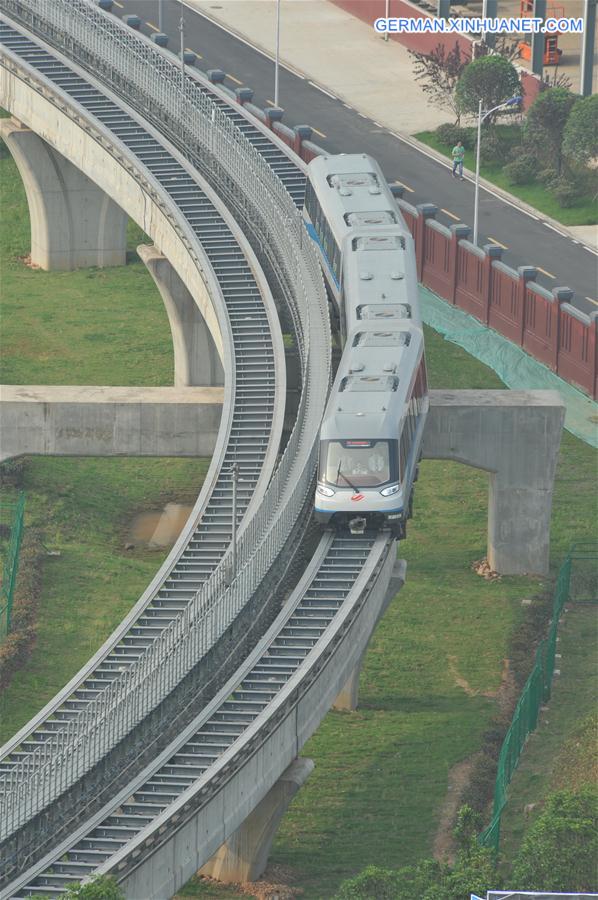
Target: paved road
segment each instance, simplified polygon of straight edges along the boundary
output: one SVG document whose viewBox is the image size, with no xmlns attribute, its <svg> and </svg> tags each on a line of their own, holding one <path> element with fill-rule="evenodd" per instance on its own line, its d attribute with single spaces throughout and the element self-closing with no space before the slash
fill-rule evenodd
<svg viewBox="0 0 598 900">
<path fill-rule="evenodd" d="M 433 202 L 439 207 L 438 220 L 448 225 L 460 221 L 473 222 L 473 184 L 467 180 L 461 182 L 452 178 L 449 166 L 436 161 L 294 72 L 281 68 L 279 94 L 287 125 L 306 124 L 317 130 L 312 139 L 331 152 L 367 152 L 378 160 L 389 181 L 398 181 L 406 186 L 405 199 L 412 203 Z M 564 233 L 558 233 L 542 221 L 534 218 L 489 192 L 480 190 L 480 243 L 495 242 L 504 246 L 503 261 L 514 267 L 527 264 L 538 266 L 538 281 L 548 288 L 567 285 L 575 291 L 575 305 L 587 313 L 598 311 L 598 267 L 596 255 Z M 241 84 L 255 89 L 254 102 L 263 108 L 272 103 L 274 75 L 272 61 L 262 53 L 193 10 L 185 8 L 185 46 L 201 55 L 198 65 L 204 70 L 220 68 L 227 72 L 226 85 L 233 89 Z M 114 0 L 116 14 L 137 13 L 143 20 L 142 30 L 149 35 L 158 28 L 158 0 Z M 164 7 L 164 31 L 170 35 L 170 49 L 180 47 L 179 3 L 165 2 Z"/>
</svg>

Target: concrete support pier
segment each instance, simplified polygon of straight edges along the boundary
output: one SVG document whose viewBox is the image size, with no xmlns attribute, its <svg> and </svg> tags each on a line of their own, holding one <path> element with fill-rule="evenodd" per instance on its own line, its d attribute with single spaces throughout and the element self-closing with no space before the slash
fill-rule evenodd
<svg viewBox="0 0 598 900">
<path fill-rule="evenodd" d="M 359 679 L 362 666 L 369 644 L 369 639 L 357 663 L 333 704 L 333 709 L 352 711 L 358 708 L 358 700 Z M 387 591 L 374 626 L 371 633 L 370 638 L 390 603 L 405 584 L 407 563 L 404 559 L 397 559 L 394 564 Z"/>
<path fill-rule="evenodd" d="M 155 282 L 162 297 L 168 317 L 172 335 L 174 349 L 175 387 L 203 385 L 224 385 L 223 367 L 211 334 L 201 313 L 191 294 L 171 264 L 159 251 L 156 247 L 143 244 L 136 249 Z"/>
<path fill-rule="evenodd" d="M 31 263 L 45 270 L 68 270 L 92 266 L 102 267 L 124 265 L 126 261 L 126 229 L 128 218 L 119 206 L 102 190 L 76 167 L 34 132 L 12 119 L 1 119 L 0 134 L 12 155 L 21 175 L 27 198 L 31 224 Z"/>
<path fill-rule="evenodd" d="M 297 758 L 285 771 L 276 783 L 232 836 L 223 844 L 209 862 L 199 870 L 199 874 L 211 877 L 224 882 L 242 882 L 253 881 L 259 878 L 266 868 L 271 846 L 280 822 L 295 795 L 305 782 L 313 770 L 314 764 L 312 760 L 307 758 Z"/>
<path fill-rule="evenodd" d="M 492 569 L 502 574 L 547 574 L 549 564 L 549 536 L 553 485 L 566 407 L 557 391 L 460 390 L 462 391 L 430 391 L 430 409 L 423 441 L 423 458 L 453 460 L 488 471 L 490 475 L 488 525 L 488 560 Z"/>
<path fill-rule="evenodd" d="M 224 390 L 216 387 L 199 388 L 75 387 L 22 386 L 2 385 L 0 389 L 0 461 L 25 454 L 84 456 L 110 456 L 114 455 L 210 457 L 214 450 L 221 417 Z"/>
</svg>

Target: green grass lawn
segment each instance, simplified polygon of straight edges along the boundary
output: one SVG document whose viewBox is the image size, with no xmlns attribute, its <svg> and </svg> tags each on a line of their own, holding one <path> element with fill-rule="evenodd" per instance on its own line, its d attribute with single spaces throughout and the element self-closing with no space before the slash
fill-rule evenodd
<svg viewBox="0 0 598 900">
<path fill-rule="evenodd" d="M 408 561 L 408 583 L 389 608 L 373 638 L 361 678 L 360 707 L 356 713 L 331 712 L 302 752 L 316 761 L 316 769 L 285 817 L 273 850 L 269 880 L 294 881 L 307 900 L 331 898 L 340 882 L 372 862 L 393 867 L 430 855 L 451 767 L 476 751 L 498 706 L 497 697 L 511 636 L 525 613 L 521 601 L 544 586 L 538 578 L 508 578 L 488 583 L 471 572 L 471 564 L 485 555 L 488 478 L 484 473 L 452 463 L 429 460 L 423 464 L 409 536 L 399 551 Z M 31 459 L 25 475 L 27 498 L 26 524 L 44 528 L 46 546 L 62 554 L 45 561 L 43 598 L 38 641 L 29 665 L 14 680 L 2 700 L 2 735 L 7 737 L 45 703 L 102 642 L 149 581 L 162 555 L 124 551 L 128 524 L 138 510 L 159 507 L 165 499 L 186 501 L 196 494 L 206 466 L 200 461 L 75 460 Z M 10 358 L 2 378 L 16 382 L 169 384 L 172 364 L 170 336 L 157 292 L 142 267 L 61 274 L 26 271 L 16 259 L 27 252 L 26 216 L 6 160 L 0 160 L 1 186 L 10 190 L 11 228 L 4 223 L 0 243 L 4 257 L 3 306 L 11 310 L 10 331 L 3 332 L 3 348 Z M 555 567 L 571 541 L 591 537 L 596 452 L 564 433 L 555 494 L 552 545 Z M 427 328 L 427 351 L 431 385 L 435 388 L 501 388 L 496 374 Z M 219 888 L 193 879 L 180 896 L 237 898 L 234 888 Z M 137 347 L 130 370 L 120 357 L 128 346 Z M 122 310 L 120 341 L 116 339 L 112 313 Z M 57 302 L 70 312 L 63 326 L 57 315 Z M 98 338 L 82 344 L 86 328 Z M 27 341 L 35 327 L 37 344 Z M 104 294 L 104 277 L 113 287 Z"/>
<path fill-rule="evenodd" d="M 573 226 L 582 225 L 592 225 L 598 223 L 598 203 L 590 198 L 570 208 L 562 208 L 549 191 L 542 184 L 516 185 L 511 183 L 498 164 L 481 164 L 480 171 L 481 176 L 501 188 L 507 191 L 546 215 L 565 225 Z M 424 131 L 413 136 L 450 159 L 452 149 L 441 143 L 434 131 Z M 475 150 L 466 150 L 464 164 L 471 171 L 475 171 Z"/>
<path fill-rule="evenodd" d="M 26 667 L 15 675 L 0 697 L 0 745 L 37 713 L 98 649 L 146 588 L 165 556 L 165 551 L 125 550 L 125 545 L 130 542 L 128 528 L 137 512 L 162 508 L 169 501 L 192 503 L 199 492 L 209 461 L 182 459 L 123 459 L 31 457 L 27 464 L 24 480 L 26 499 L 25 527 L 40 529 L 44 545 L 60 556 L 49 556 L 44 560 L 42 597 L 35 645 Z"/>
<path fill-rule="evenodd" d="M 24 191 L 12 158 L 0 156 L 0 254 L 2 307 L 1 330 L 0 383 L 21 384 L 90 384 L 159 386 L 173 383 L 173 356 L 169 325 L 157 288 L 134 249 L 141 241 L 149 239 L 131 222 L 128 232 L 128 266 L 84 269 L 71 272 L 47 272 L 33 270 L 22 263 L 29 252 L 30 231 Z"/>
</svg>

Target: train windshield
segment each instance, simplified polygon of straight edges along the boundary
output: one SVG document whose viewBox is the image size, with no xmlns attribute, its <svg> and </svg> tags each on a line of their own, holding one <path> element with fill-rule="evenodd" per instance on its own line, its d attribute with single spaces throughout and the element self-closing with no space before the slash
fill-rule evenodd
<svg viewBox="0 0 598 900">
<path fill-rule="evenodd" d="M 324 442 L 321 459 L 320 478 L 330 485 L 354 489 L 381 486 L 389 481 L 394 468 L 390 442 L 386 440 L 353 440 Z"/>
</svg>

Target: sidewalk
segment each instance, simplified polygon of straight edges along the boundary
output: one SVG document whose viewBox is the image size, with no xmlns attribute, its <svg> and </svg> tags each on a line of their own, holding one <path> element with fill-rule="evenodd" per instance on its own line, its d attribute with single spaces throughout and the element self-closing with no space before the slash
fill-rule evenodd
<svg viewBox="0 0 598 900">
<path fill-rule="evenodd" d="M 386 129 L 409 137 L 423 130 L 432 130 L 442 123 L 451 120 L 450 112 L 430 105 L 426 96 L 414 80 L 412 58 L 406 48 L 394 41 L 387 42 L 365 23 L 326 0 L 287 0 L 281 3 L 280 58 L 284 65 L 311 80 Z M 273 57 L 275 52 L 277 1 L 271 0 L 185 0 L 186 4 Z M 568 231 L 576 239 L 598 250 L 598 226 L 567 227 L 555 222 L 556 230 Z M 509 193 L 504 192 L 482 179 L 482 184 L 520 206 L 527 206 Z M 430 156 L 438 154 L 417 142 Z M 286 124 L 313 124 L 295 122 Z"/>
</svg>

